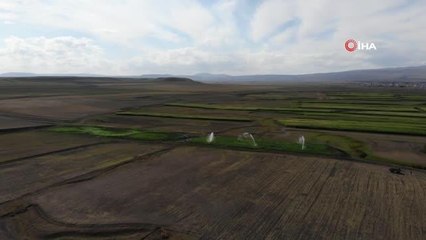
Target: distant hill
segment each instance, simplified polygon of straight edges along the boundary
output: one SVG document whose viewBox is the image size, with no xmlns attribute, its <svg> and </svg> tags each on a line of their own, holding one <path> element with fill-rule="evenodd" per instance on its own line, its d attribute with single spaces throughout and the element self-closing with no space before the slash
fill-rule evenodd
<svg viewBox="0 0 426 240">
<path fill-rule="evenodd" d="M 32 73 L 18 72 L 10 72 L 6 73 L 0 74 L 0 77 L 34 77 L 38 75 Z"/>
<path fill-rule="evenodd" d="M 39 77 L 43 76 L 52 77 L 56 76 L 65 77 L 102 77 L 105 75 L 91 74 L 82 73 L 70 74 L 39 74 L 23 72 L 10 72 L 6 73 L 0 74 L 0 77 Z"/>
<path fill-rule="evenodd" d="M 385 68 L 385 69 L 357 70 L 340 72 L 307 74 L 295 75 L 247 75 L 237 76 L 218 74 L 219 75 L 211 74 L 192 75 L 191 78 L 198 81 L 209 82 L 238 82 L 261 83 L 299 82 L 307 82 L 330 81 L 334 82 L 347 81 L 426 81 L 426 66 L 419 66 L 417 67 Z"/>
<path fill-rule="evenodd" d="M 155 78 L 154 80 L 158 82 L 171 83 L 180 83 L 193 84 L 195 83 L 200 84 L 202 83 L 193 80 L 189 78 L 179 77 L 161 77 L 159 78 Z"/>
<path fill-rule="evenodd" d="M 222 74 L 217 74 L 203 73 L 192 75 L 151 74 L 136 76 L 105 76 L 93 74 L 41 74 L 25 73 L 21 72 L 0 74 L 0 77 L 24 77 L 54 76 L 95 77 L 103 77 L 120 79 L 121 78 L 126 78 L 150 80 L 156 79 L 158 81 L 187 83 L 190 81 L 195 81 L 209 83 L 253 83 L 272 84 L 290 82 L 322 82 L 373 81 L 394 81 L 405 82 L 426 81 L 426 66 L 418 66 L 416 67 L 405 67 L 347 71 L 339 72 L 290 75 L 271 74 L 257 75 L 243 75 L 237 76 Z"/>
</svg>

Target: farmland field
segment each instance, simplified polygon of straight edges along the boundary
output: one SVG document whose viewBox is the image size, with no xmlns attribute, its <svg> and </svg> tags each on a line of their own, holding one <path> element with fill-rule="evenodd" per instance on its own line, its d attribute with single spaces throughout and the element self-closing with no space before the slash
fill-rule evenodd
<svg viewBox="0 0 426 240">
<path fill-rule="evenodd" d="M 0 239 L 333 239 L 426 239 L 426 94 L 424 90 L 401 88 L 372 88 L 353 83 L 337 84 L 239 85 L 203 84 L 187 80 L 90 78 L 0 78 Z"/>
</svg>

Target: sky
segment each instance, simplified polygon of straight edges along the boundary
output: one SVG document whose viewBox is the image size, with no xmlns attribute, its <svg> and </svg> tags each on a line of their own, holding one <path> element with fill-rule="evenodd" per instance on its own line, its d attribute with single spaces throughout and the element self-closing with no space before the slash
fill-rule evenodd
<svg viewBox="0 0 426 240">
<path fill-rule="evenodd" d="M 241 75 L 252 74 L 295 74 L 420 65 L 426 64 L 426 0 L 221 0 L 7 0 L 0 0 L 0 72 L 67 73 L 86 73 L 116 75 L 163 74 L 185 74 L 208 73 Z M 348 39 L 374 44 L 378 50 L 347 52 L 343 45 Z"/>
</svg>

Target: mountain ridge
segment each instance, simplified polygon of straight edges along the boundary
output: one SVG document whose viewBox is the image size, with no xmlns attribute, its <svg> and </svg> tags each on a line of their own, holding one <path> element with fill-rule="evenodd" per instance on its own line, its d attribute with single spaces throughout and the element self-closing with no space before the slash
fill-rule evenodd
<svg viewBox="0 0 426 240">
<path fill-rule="evenodd" d="M 21 72 L 13 72 L 0 74 L 0 78 L 13 77 L 62 77 L 66 76 L 73 77 L 87 77 L 130 78 L 155 79 L 174 78 L 184 78 L 196 81 L 210 83 L 239 83 L 243 82 L 254 83 L 262 83 L 299 82 L 309 82 L 332 81 L 426 81 L 426 65 L 419 66 L 371 69 L 363 69 L 334 72 L 319 73 L 297 74 L 265 74 L 243 75 L 214 74 L 208 73 L 200 73 L 191 75 L 157 74 L 150 74 L 122 76 L 80 73 L 78 74 L 40 74 Z"/>
</svg>

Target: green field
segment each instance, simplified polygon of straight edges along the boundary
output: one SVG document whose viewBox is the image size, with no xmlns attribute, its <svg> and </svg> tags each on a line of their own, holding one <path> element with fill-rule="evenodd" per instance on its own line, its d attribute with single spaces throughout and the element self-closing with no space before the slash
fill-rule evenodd
<svg viewBox="0 0 426 240">
<path fill-rule="evenodd" d="M 334 110 L 326 109 L 303 109 L 288 107 L 281 107 L 277 108 L 273 107 L 268 107 L 246 106 L 221 105 L 205 104 L 188 104 L 173 103 L 169 104 L 165 105 L 167 106 L 186 107 L 189 108 L 208 109 L 213 110 L 223 110 L 246 111 L 254 111 L 277 112 L 313 112 L 322 113 L 335 112 Z"/>
<path fill-rule="evenodd" d="M 136 140 L 151 141 L 160 141 L 177 140 L 182 138 L 182 135 L 177 133 L 153 132 L 147 131 L 143 131 L 136 129 L 127 129 L 109 128 L 97 126 L 61 126 L 59 127 L 54 127 L 50 129 L 50 131 L 57 132 L 65 133 L 84 134 L 95 136 L 103 137 L 118 138 L 132 139 Z"/>
<path fill-rule="evenodd" d="M 241 140 L 236 137 L 226 136 L 219 136 L 211 143 L 207 143 L 205 137 L 197 137 L 189 138 L 186 142 L 194 144 L 200 144 L 222 148 L 239 149 L 245 149 L 259 151 L 270 151 L 294 153 L 315 154 L 333 156 L 342 155 L 342 152 L 325 144 L 307 144 L 303 150 L 301 145 L 294 142 L 290 142 L 281 140 L 256 139 L 256 146 L 250 140 Z M 137 129 L 127 129 L 109 128 L 97 126 L 62 126 L 50 128 L 50 131 L 63 133 L 78 134 L 84 134 L 93 136 L 113 138 L 118 138 L 147 141 L 159 141 L 182 140 L 187 135 L 176 133 L 142 131 Z"/>
<path fill-rule="evenodd" d="M 192 143 L 207 145 L 216 147 L 236 149 L 248 149 L 260 151 L 275 151 L 279 152 L 300 153 L 309 154 L 330 155 L 328 156 L 341 154 L 340 152 L 332 148 L 325 144 L 307 144 L 303 150 L 301 145 L 295 142 L 291 142 L 280 140 L 274 140 L 259 138 L 255 140 L 256 144 L 255 146 L 250 140 L 241 140 L 236 137 L 228 136 L 217 136 L 212 143 L 207 143 L 206 138 L 204 137 L 193 138 L 189 140 Z"/>
<path fill-rule="evenodd" d="M 248 122 L 252 121 L 252 120 L 248 118 L 226 117 L 213 116 L 191 115 L 178 114 L 166 113 L 156 113 L 152 112 L 134 111 L 128 111 L 124 112 L 120 112 L 116 113 L 117 115 L 134 116 L 140 116 L 157 117 L 168 118 L 187 119 L 204 120 L 223 121 L 244 122 Z"/>
<path fill-rule="evenodd" d="M 120 129 L 121 125 L 117 125 L 118 128 L 107 128 L 96 126 L 100 123 L 93 122 L 91 126 L 58 127 L 55 131 L 86 134 L 95 136 L 152 141 L 169 141 L 187 139 L 179 144 L 199 144 L 219 148 L 293 153 L 315 155 L 342 156 L 356 160 L 382 162 L 423 168 L 425 166 L 418 157 L 403 159 L 397 155 L 393 156 L 384 154 L 381 150 L 373 149 L 369 143 L 352 138 L 348 132 L 381 133 L 400 135 L 426 136 L 426 115 L 424 97 L 409 93 L 404 94 L 367 92 L 345 92 L 341 93 L 325 92 L 317 96 L 306 93 L 293 92 L 284 94 L 274 93 L 243 95 L 246 100 L 249 96 L 251 100 L 215 101 L 188 101 L 163 103 L 152 107 L 136 107 L 120 111 L 113 114 L 122 118 L 113 120 L 108 126 L 114 126 L 114 121 L 142 125 L 137 129 Z M 210 144 L 206 143 L 204 133 L 214 131 L 209 121 L 223 121 L 234 122 L 231 128 L 242 129 L 248 126 L 235 127 L 238 122 L 250 122 L 250 126 L 261 128 L 260 132 L 272 134 L 274 140 L 261 136 L 256 138 L 257 146 L 253 146 L 250 142 L 237 140 L 238 130 L 230 134 L 220 128 L 227 128 L 226 122 L 218 128 L 225 134 L 218 136 L 214 142 Z M 308 144 L 303 151 L 295 141 L 280 135 L 283 129 L 289 129 L 295 131 L 303 131 L 309 129 L 304 135 L 309 138 Z M 160 118 L 165 127 L 165 132 L 151 132 L 140 129 L 156 129 L 156 125 L 149 125 L 156 120 L 141 118 L 136 121 L 131 119 L 137 116 Z M 180 128 L 181 123 L 185 124 L 186 130 L 181 134 L 170 132 Z M 194 120 L 204 120 L 208 125 L 198 126 Z M 325 133 L 314 129 L 340 131 L 339 133 Z M 413 151 L 420 154 L 424 152 L 422 144 L 420 151 L 418 145 Z M 172 119 L 183 119 L 179 123 L 175 123 Z M 196 129 L 187 128 L 192 125 L 198 128 Z M 277 101 L 270 100 L 274 98 L 281 99 Z M 393 142 L 386 142 L 390 147 Z M 400 149 L 401 152 L 409 150 Z M 321 99 L 316 98 L 321 95 Z"/>
<path fill-rule="evenodd" d="M 303 119 L 293 118 L 291 119 L 279 120 L 279 122 L 286 126 L 291 127 L 303 128 L 318 129 L 337 130 L 358 131 L 367 132 L 390 133 L 394 133 L 416 135 L 426 135 L 426 126 L 421 124 L 398 123 L 386 122 L 378 122 L 349 120 L 329 119 Z"/>
<path fill-rule="evenodd" d="M 326 144 L 335 148 L 339 149 L 343 151 L 355 159 L 364 159 L 371 156 L 370 149 L 368 149 L 365 143 L 347 136 L 339 135 L 335 135 L 324 133 L 313 133 L 309 135 L 309 141 L 316 143 Z"/>
<path fill-rule="evenodd" d="M 401 106 L 389 105 L 353 104 L 327 103 L 304 103 L 302 99 L 299 103 L 281 103 L 292 107 L 262 107 L 260 102 L 255 106 L 251 106 L 244 103 L 236 104 L 217 104 L 179 103 L 165 104 L 169 106 L 203 109 L 209 111 L 222 110 L 245 111 L 254 113 L 258 112 L 262 112 L 263 116 L 268 113 L 273 114 L 269 117 L 280 121 L 285 126 L 302 128 L 356 131 L 386 133 L 392 133 L 416 135 L 426 135 L 426 112 L 423 111 L 422 105 L 403 105 Z"/>
<path fill-rule="evenodd" d="M 341 104 L 337 103 L 335 104 L 325 103 L 327 104 L 319 103 L 292 103 L 287 106 L 289 107 L 272 107 L 250 106 L 227 105 L 213 104 L 202 104 L 175 103 L 171 104 L 166 104 L 166 106 L 185 107 L 212 110 L 223 110 L 246 111 L 253 111 L 274 112 L 286 114 L 286 113 L 301 114 L 328 113 L 342 113 L 368 115 L 389 116 L 398 116 L 411 117 L 426 118 L 426 114 L 420 106 L 415 107 L 413 106 L 402 106 L 398 107 L 392 106 L 388 106 L 360 104 Z"/>
</svg>

